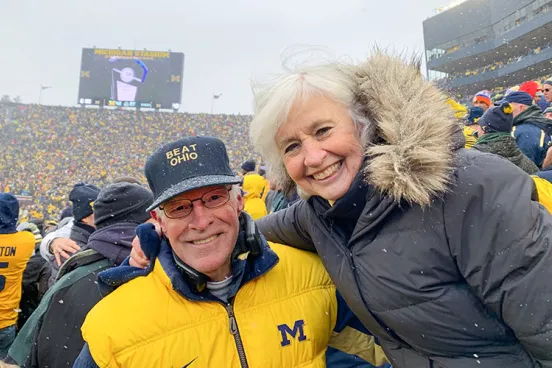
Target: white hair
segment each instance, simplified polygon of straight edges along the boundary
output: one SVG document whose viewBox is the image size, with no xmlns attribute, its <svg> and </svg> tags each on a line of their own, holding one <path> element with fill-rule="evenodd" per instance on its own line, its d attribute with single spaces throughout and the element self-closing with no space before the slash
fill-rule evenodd
<svg viewBox="0 0 552 368">
<path fill-rule="evenodd" d="M 235 184 L 231 185 L 231 189 L 229 190 L 230 198 L 231 201 L 236 201 L 241 193 L 241 189 L 239 185 Z M 164 211 L 158 207 L 154 209 L 154 210 L 157 215 L 158 216 L 162 218 L 166 218 L 165 217 Z"/>
<path fill-rule="evenodd" d="M 262 155 L 269 169 L 269 174 L 286 192 L 295 187 L 285 168 L 282 157 L 276 142 L 277 131 L 287 120 L 292 106 L 296 103 L 304 103 L 314 96 L 326 96 L 345 106 L 349 111 L 351 117 L 359 132 L 359 142 L 362 134 L 368 133 L 369 122 L 356 98 L 357 83 L 354 74 L 354 67 L 342 63 L 335 62 L 322 65 L 300 67 L 293 71 L 287 72 L 263 83 L 252 83 L 254 98 L 254 117 L 250 124 L 250 136 L 256 151 Z"/>
</svg>

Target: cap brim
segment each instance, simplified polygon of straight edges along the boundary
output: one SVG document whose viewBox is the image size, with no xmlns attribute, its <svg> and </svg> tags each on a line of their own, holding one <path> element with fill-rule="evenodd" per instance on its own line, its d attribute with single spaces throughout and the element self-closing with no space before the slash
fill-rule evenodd
<svg viewBox="0 0 552 368">
<path fill-rule="evenodd" d="M 241 184 L 243 180 L 240 176 L 214 175 L 206 175 L 185 180 L 172 186 L 159 195 L 151 206 L 146 209 L 150 211 L 158 207 L 162 203 L 182 193 L 196 189 L 211 186 L 218 185 Z"/>
</svg>

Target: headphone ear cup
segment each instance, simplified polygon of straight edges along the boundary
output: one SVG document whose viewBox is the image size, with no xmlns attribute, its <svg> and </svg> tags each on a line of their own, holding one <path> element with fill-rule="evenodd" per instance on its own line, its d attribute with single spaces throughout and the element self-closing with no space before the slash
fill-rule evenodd
<svg viewBox="0 0 552 368">
<path fill-rule="evenodd" d="M 256 256 L 260 255 L 262 251 L 262 238 L 260 233 L 253 218 L 248 214 L 246 212 L 242 212 L 240 216 L 242 217 L 243 225 L 243 229 L 245 233 L 245 245 L 247 249 L 251 255 Z"/>
</svg>

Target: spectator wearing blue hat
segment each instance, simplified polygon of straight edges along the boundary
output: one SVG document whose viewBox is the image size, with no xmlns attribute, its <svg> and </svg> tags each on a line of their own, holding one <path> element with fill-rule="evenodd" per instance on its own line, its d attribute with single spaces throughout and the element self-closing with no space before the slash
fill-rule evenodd
<svg viewBox="0 0 552 368">
<path fill-rule="evenodd" d="M 0 193 L 0 292 L 0 336 L 0 362 L 5 357 L 16 335 L 16 325 L 18 317 L 18 311 L 22 293 L 22 286 L 23 274 L 27 264 L 34 250 L 35 238 L 32 233 L 25 231 L 18 231 L 16 225 L 19 218 L 19 203 L 17 198 L 13 195 L 9 193 Z"/>
<path fill-rule="evenodd" d="M 153 202 L 148 208 L 164 233 L 161 239 L 152 224 L 141 225 L 136 230 L 143 248 L 151 261 L 148 269 L 140 270 L 125 263 L 97 274 L 99 287 L 105 292 L 119 286 L 91 309 L 81 329 L 86 345 L 72 367 L 83 368 L 115 366 L 120 367 L 303 367 L 326 366 L 326 348 L 339 338 L 341 343 L 333 345 L 344 352 L 353 352 L 363 356 L 348 362 L 347 367 L 390 367 L 380 345 L 351 311 L 337 292 L 320 259 L 311 253 L 276 244 L 269 244 L 258 231 L 253 220 L 243 212 L 244 202 L 239 186 L 243 179 L 231 170 L 225 144 L 217 138 L 194 136 L 167 143 L 156 150 L 146 162 L 145 173 L 154 196 Z"/>
<path fill-rule="evenodd" d="M 241 165 L 242 172 L 241 170 L 241 174 L 243 175 L 247 175 L 255 172 L 256 167 L 256 163 L 255 160 L 250 159 L 246 161 Z"/>
<path fill-rule="evenodd" d="M 512 133 L 518 146 L 524 154 L 540 168 L 542 168 L 546 155 L 548 149 L 551 144 L 552 126 L 552 120 L 546 119 L 538 106 L 533 104 L 533 100 L 528 93 L 518 91 L 510 94 L 505 97 L 504 101 L 508 102 L 512 105 L 514 119 Z"/>
<path fill-rule="evenodd" d="M 490 107 L 478 121 L 483 133 L 472 148 L 484 152 L 495 154 L 508 160 L 529 174 L 534 174 L 539 170 L 535 164 L 526 156 L 522 152 L 517 145 L 515 140 L 510 134 L 513 124 L 513 107 L 507 102 L 503 102 L 500 106 Z"/>
</svg>

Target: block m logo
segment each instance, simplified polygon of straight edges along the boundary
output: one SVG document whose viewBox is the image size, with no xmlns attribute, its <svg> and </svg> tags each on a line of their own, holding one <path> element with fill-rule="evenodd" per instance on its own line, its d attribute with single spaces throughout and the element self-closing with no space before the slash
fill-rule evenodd
<svg viewBox="0 0 552 368">
<path fill-rule="evenodd" d="M 277 327 L 281 334 L 282 339 L 281 346 L 287 346 L 291 344 L 291 342 L 288 338 L 288 334 L 291 338 L 295 338 L 299 335 L 297 339 L 300 342 L 305 341 L 306 337 L 304 333 L 304 320 L 298 320 L 294 322 L 293 328 L 291 328 L 285 324 L 278 325 Z"/>
</svg>

